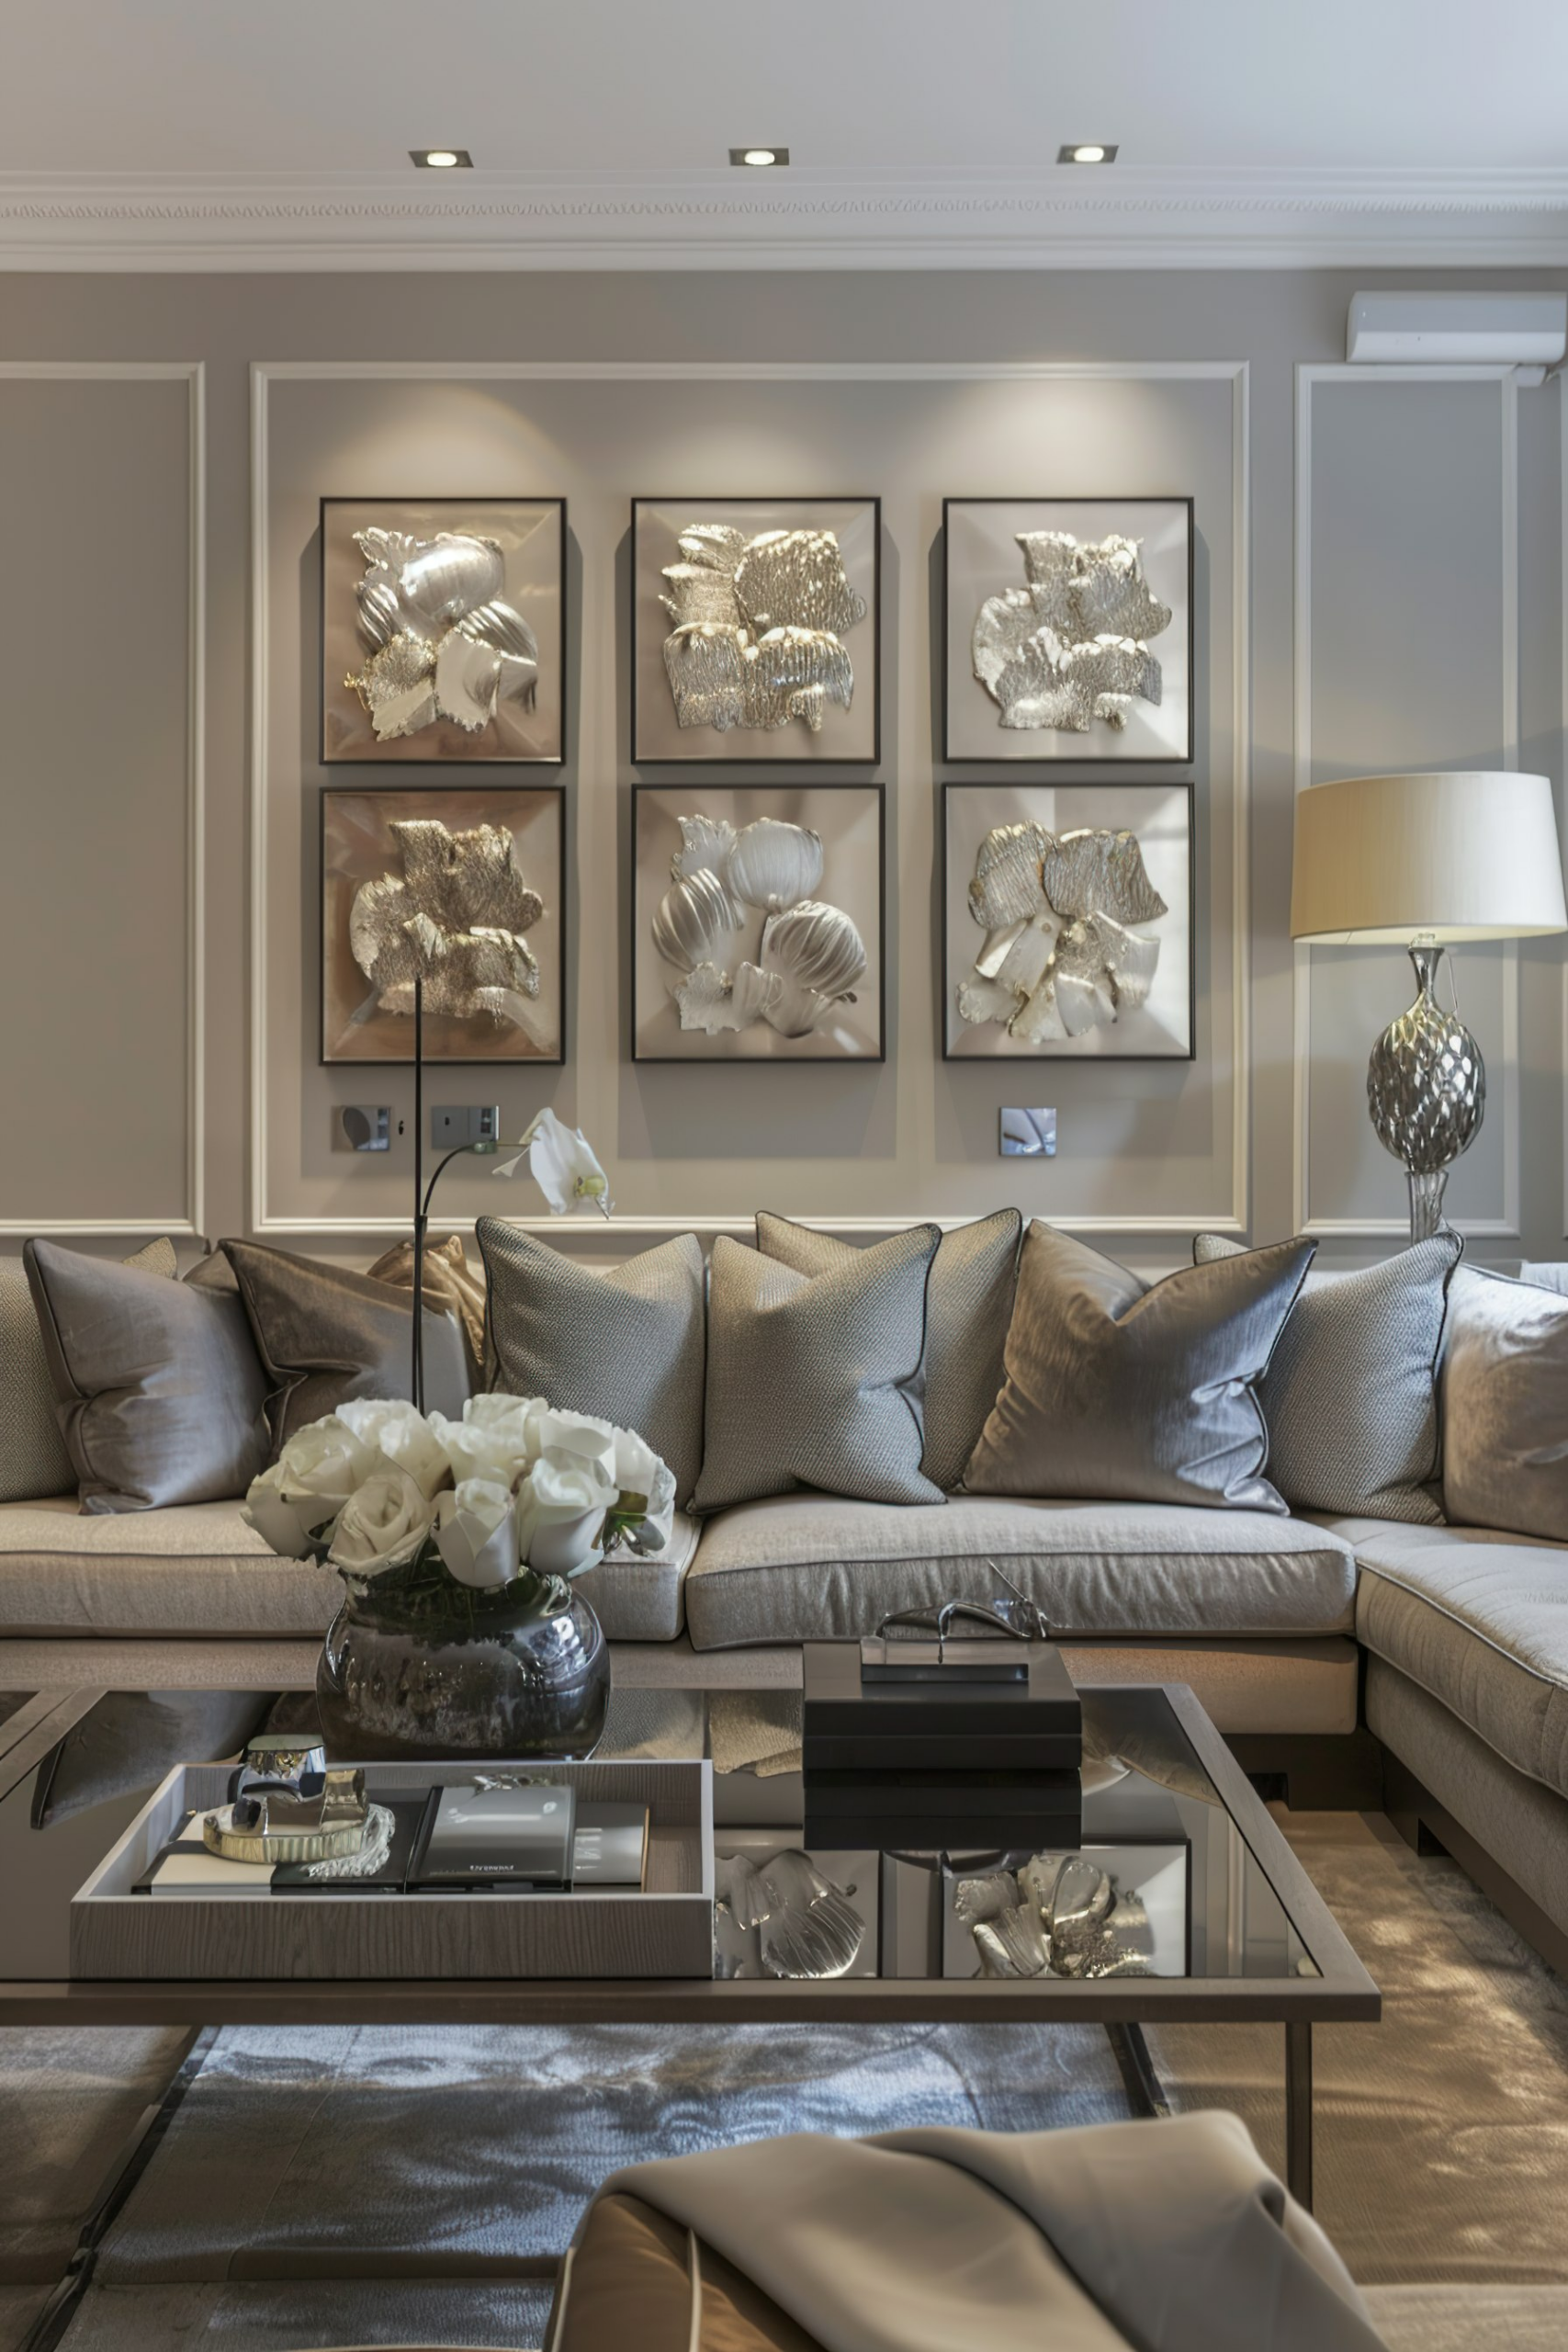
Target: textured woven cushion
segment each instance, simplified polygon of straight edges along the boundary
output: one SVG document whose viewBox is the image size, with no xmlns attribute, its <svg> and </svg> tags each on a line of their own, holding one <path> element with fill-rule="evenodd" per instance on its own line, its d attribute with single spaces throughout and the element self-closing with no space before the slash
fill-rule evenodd
<svg viewBox="0 0 1568 2352">
<path fill-rule="evenodd" d="M 969 1492 L 1146 1500 L 1283 1512 L 1285 1505 L 1264 1474 L 1269 1438 L 1253 1385 L 1264 1372 L 1314 1255 L 1314 1244 L 1302 1239 L 1178 1272 L 1153 1285 L 1077 1240 L 1035 1220 L 1025 1236 L 1016 1303 L 1006 1351 L 1006 1384 L 967 1467 L 964 1483 Z"/>
<path fill-rule="evenodd" d="M 1568 1542 L 1568 1299 L 1550 1290 L 1462 1267 L 1451 1282 L 1450 1328 L 1442 1377 L 1444 1511 L 1450 1521 Z"/>
<path fill-rule="evenodd" d="M 709 1367 L 704 1464 L 694 1508 L 706 1511 L 807 1486 L 867 1501 L 909 1503 L 940 1499 L 942 1491 L 919 1468 L 924 1441 L 919 1414 L 908 1389 L 924 1357 L 927 1277 L 941 1238 L 938 1227 L 925 1225 L 852 1254 L 853 1261 L 810 1277 L 722 1235 L 713 1248 L 709 1305 Z"/>
<path fill-rule="evenodd" d="M 920 1392 L 924 1434 L 923 1472 L 946 1492 L 956 1487 L 1002 1385 L 1006 1339 L 1011 1312 L 1022 1219 L 1017 1209 L 1006 1210 L 943 1234 L 931 1267 L 927 1294 L 927 1341 Z M 856 1247 L 777 1216 L 761 1212 L 755 1220 L 758 1249 L 808 1276 L 855 1261 L 860 1253 Z"/>
<path fill-rule="evenodd" d="M 1065 1502 L 969 1496 L 901 1512 L 796 1493 L 733 1510 L 707 1522 L 686 1586 L 687 1628 L 699 1649 L 868 1634 L 889 1611 L 999 1589 L 992 1562 L 1044 1610 L 1053 1632 L 1066 1636 L 1305 1639 L 1347 1633 L 1354 1621 L 1355 1564 L 1350 1546 L 1334 1532 L 1277 1515 L 1136 1503 Z"/>
<path fill-rule="evenodd" d="M 1449 1284 L 1463 1246 L 1457 1235 L 1443 1231 L 1364 1271 L 1309 1275 L 1257 1391 L 1269 1436 L 1269 1473 L 1292 1508 L 1359 1513 L 1413 1523 L 1439 1523 L 1443 1515 L 1431 1487 L 1440 1460 L 1437 1383 Z M 1200 1236 L 1194 1243 L 1195 1262 L 1201 1265 L 1244 1255 L 1239 1245 L 1217 1236 Z"/>
<path fill-rule="evenodd" d="M 226 1239 L 221 1247 L 234 1272 L 271 1391 L 267 1408 L 275 1453 L 301 1428 L 334 1411 L 350 1398 L 409 1398 L 412 1395 L 412 1299 L 407 1293 L 367 1276 L 252 1243 Z M 449 1313 L 427 1307 L 423 1319 L 425 1406 L 457 1419 L 470 1391 L 466 1343 L 460 1326 Z"/>
<path fill-rule="evenodd" d="M 52 1496 L 75 1491 L 75 1473 L 59 1429 L 55 1394 L 28 1283 L 21 1260 L 0 1260 L 0 1502 Z"/>
<path fill-rule="evenodd" d="M 239 1299 L 174 1280 L 174 1254 L 167 1241 L 123 1266 L 39 1240 L 27 1243 L 24 1258 L 60 1410 L 60 1422 L 84 1507 L 89 1513 L 116 1513 L 208 1500 L 242 1491 L 266 1462 L 265 1382 Z"/>
<path fill-rule="evenodd" d="M 558 1409 L 592 1414 L 640 1433 L 675 1474 L 678 1502 L 684 1505 L 694 1489 L 702 1460 L 705 1353 L 705 1268 L 701 1246 L 693 1235 L 680 1237 L 601 1273 L 581 1268 L 547 1244 L 499 1219 L 484 1217 L 475 1227 L 489 1281 L 488 1358 L 491 1387 L 523 1396 L 543 1396 Z"/>
</svg>

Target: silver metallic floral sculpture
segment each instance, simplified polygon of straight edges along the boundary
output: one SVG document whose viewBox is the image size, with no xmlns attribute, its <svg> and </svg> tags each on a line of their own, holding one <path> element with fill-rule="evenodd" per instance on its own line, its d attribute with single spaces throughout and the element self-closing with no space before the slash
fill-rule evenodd
<svg viewBox="0 0 1568 2352">
<path fill-rule="evenodd" d="M 652 941 L 661 960 L 685 977 L 671 985 L 682 1028 L 714 1035 L 765 1021 L 787 1038 L 804 1036 L 818 1028 L 840 1002 L 854 1002 L 853 990 L 866 970 L 867 953 L 854 921 L 842 910 L 814 897 L 823 876 L 825 850 L 818 833 L 793 822 L 761 817 L 741 829 L 700 813 L 678 819 L 682 843 L 671 861 L 671 884 L 651 920 Z M 759 941 L 752 945 L 758 914 L 762 917 Z"/>
<path fill-rule="evenodd" d="M 865 600 L 849 587 L 836 535 L 830 530 L 773 530 L 752 536 L 723 525 L 695 524 L 677 535 L 682 561 L 663 568 L 671 591 L 660 598 L 673 626 L 664 646 L 664 660 L 680 726 L 773 731 L 800 718 L 813 733 L 820 731 L 827 705 L 851 707 L 854 673 L 841 638 L 866 615 Z"/>
<path fill-rule="evenodd" d="M 478 1017 L 530 1029 L 524 1001 L 540 996 L 540 969 L 523 935 L 545 911 L 539 893 L 528 887 L 517 864 L 515 843 L 508 829 L 486 824 L 455 833 L 436 820 L 395 822 L 390 829 L 404 867 L 401 876 L 388 875 L 365 881 L 356 891 L 348 917 L 350 944 L 355 961 L 371 984 L 371 992 L 354 1018 L 363 1020 L 378 1010 L 412 1016 L 415 979 L 423 980 L 424 1011 L 462 1019 Z"/>
<path fill-rule="evenodd" d="M 1033 1046 L 1077 1038 L 1145 1003 L 1157 967 L 1161 942 L 1137 927 L 1159 921 L 1169 910 L 1147 877 L 1140 847 L 1132 832 L 1085 828 L 1057 835 L 1038 823 L 1025 821 L 992 829 L 981 842 L 968 890 L 969 911 L 986 935 L 969 973 L 957 986 L 957 1010 L 966 1025 L 1000 1022 L 1020 1044 Z"/>
<path fill-rule="evenodd" d="M 1170 625 L 1173 610 L 1154 597 L 1145 578 L 1141 541 L 1115 535 L 1086 545 L 1068 533 L 1043 531 L 1016 534 L 1023 553 L 1027 584 L 985 600 L 971 641 L 974 673 L 998 703 L 1001 728 L 1088 732 L 1096 718 L 1119 729 L 1125 727 L 1130 700 L 1160 704 L 1163 673 L 1148 643 Z"/>
<path fill-rule="evenodd" d="M 344 684 L 359 694 L 378 741 L 413 735 L 441 718 L 475 733 L 484 729 L 502 700 L 534 707 L 538 674 L 538 646 L 532 628 L 502 597 L 505 561 L 499 541 L 471 534 L 444 532 L 423 540 L 400 532 L 370 528 L 353 534 L 367 567 L 355 590 L 360 634 L 370 650 L 360 672 L 347 674 Z"/>
<path fill-rule="evenodd" d="M 758 1954 L 764 1973 L 779 1979 L 840 1978 L 852 1969 L 866 1941 L 867 1925 L 850 1899 L 855 1889 L 840 1889 L 824 1877 L 806 1853 L 794 1849 L 782 1851 L 754 1867 L 744 1856 L 718 1857 L 716 1869 L 716 1902 L 739 1929 L 758 1931 Z"/>
<path fill-rule="evenodd" d="M 1150 1975 L 1148 1913 L 1138 1894 L 1118 1893 L 1108 1874 L 1082 1855 L 1045 1853 L 1035 1857 L 1020 1871 L 1000 1871 L 957 1882 L 953 1896 L 955 1915 L 970 1928 L 983 1975 L 995 1978 L 1065 1977 L 1095 1979 Z"/>
</svg>

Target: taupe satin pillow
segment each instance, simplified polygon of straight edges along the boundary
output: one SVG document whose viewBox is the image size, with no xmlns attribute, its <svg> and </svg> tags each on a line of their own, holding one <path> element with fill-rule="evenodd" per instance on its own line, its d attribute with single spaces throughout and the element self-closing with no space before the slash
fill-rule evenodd
<svg viewBox="0 0 1568 2352">
<path fill-rule="evenodd" d="M 1450 1282 L 1464 1246 L 1457 1234 L 1444 1230 L 1366 1269 L 1310 1274 L 1258 1393 L 1270 1439 L 1269 1471 L 1274 1483 L 1292 1509 L 1384 1518 L 1407 1523 L 1441 1523 L 1435 1488 L 1440 1453 L 1437 1385 Z M 1207 1234 L 1194 1240 L 1194 1262 L 1202 1265 L 1243 1255 L 1238 1244 Z"/>
<path fill-rule="evenodd" d="M 166 1240 L 125 1266 L 37 1240 L 27 1243 L 24 1258 L 58 1406 L 61 1429 L 86 1512 L 104 1514 L 231 1498 L 242 1494 L 267 1461 L 266 1381 L 239 1299 L 173 1279 L 175 1253 Z"/>
<path fill-rule="evenodd" d="M 964 1484 L 970 1492 L 1152 1501 L 1284 1512 L 1286 1506 L 1265 1475 L 1269 1435 L 1253 1386 L 1264 1373 L 1315 1252 L 1315 1243 L 1301 1238 L 1172 1274 L 1153 1285 L 1084 1244 L 1035 1220 L 1025 1234 L 1015 1308 L 1006 1351 L 1006 1385 L 971 1459 Z"/>
<path fill-rule="evenodd" d="M 923 1472 L 946 1492 L 955 1488 L 1002 1386 L 1006 1340 L 1012 1309 L 1022 1217 L 1011 1207 L 943 1233 L 932 1263 L 927 1289 L 926 1355 L 917 1387 L 924 1428 Z M 757 1249 L 808 1276 L 857 1262 L 862 1249 L 772 1214 L 757 1213 Z"/>
<path fill-rule="evenodd" d="M 390 1285 L 328 1264 L 243 1241 L 225 1240 L 220 1245 L 232 1268 L 270 1390 L 267 1407 L 274 1456 L 300 1428 L 332 1413 L 347 1398 L 409 1399 L 412 1396 L 412 1295 Z M 457 1419 L 470 1390 L 465 1340 L 450 1314 L 425 1307 L 423 1351 L 426 1408 Z"/>
<path fill-rule="evenodd" d="M 693 1508 L 702 1513 L 807 1487 L 851 1499 L 889 1503 L 942 1502 L 942 1492 L 921 1470 L 923 1428 L 908 1389 L 924 1354 L 927 1282 L 941 1234 L 927 1225 L 849 1254 L 854 1261 L 809 1277 L 724 1235 L 715 1241 L 710 1267 L 708 1336 L 709 1359 L 704 1464 Z"/>
<path fill-rule="evenodd" d="M 1450 1285 L 1450 1329 L 1442 1378 L 1444 1437 L 1443 1489 L 1446 1517 L 1457 1523 L 1568 1542 L 1568 1298 L 1550 1290 L 1461 1265 Z"/>
<path fill-rule="evenodd" d="M 675 1476 L 679 1506 L 690 1500 L 702 1464 L 706 1337 L 705 1258 L 695 1236 L 682 1235 L 600 1273 L 575 1264 L 558 1250 L 498 1218 L 480 1217 L 475 1229 L 488 1275 L 488 1351 L 491 1386 L 519 1395 L 546 1396 L 557 1408 L 596 1415 L 643 1435 Z"/>
</svg>

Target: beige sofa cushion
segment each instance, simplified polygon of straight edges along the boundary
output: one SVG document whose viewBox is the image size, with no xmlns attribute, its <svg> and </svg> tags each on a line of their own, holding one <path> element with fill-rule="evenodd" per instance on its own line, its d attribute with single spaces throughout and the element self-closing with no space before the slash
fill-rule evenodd
<svg viewBox="0 0 1568 2352">
<path fill-rule="evenodd" d="M 1516 1769 L 1562 1795 L 1568 1795 L 1568 1554 L 1564 1547 L 1494 1530 L 1416 1528 L 1359 1521 L 1337 1521 L 1326 1523 L 1354 1544 L 1361 1570 L 1356 1627 L 1362 1645 L 1436 1698 Z"/>
<path fill-rule="evenodd" d="M 243 1521 L 238 1500 L 98 1517 L 83 1516 L 73 1497 L 46 1502 L 0 1506 L 0 1637 L 199 1638 L 317 1637 L 326 1630 L 343 1596 L 339 1577 L 330 1567 L 276 1557 Z M 682 1581 L 697 1543 L 694 1523 L 679 1513 L 664 1555 L 611 1560 L 581 1578 L 581 1586 L 613 1640 L 671 1640 L 682 1630 Z"/>
<path fill-rule="evenodd" d="M 795 1493 L 735 1508 L 707 1522 L 685 1588 L 687 1628 L 696 1649 L 865 1634 L 891 1611 L 964 1594 L 989 1598 L 997 1584 L 986 1563 L 994 1559 L 1045 1611 L 1053 1630 L 1065 1635 L 1310 1638 L 1350 1630 L 1356 1570 L 1349 1546 L 1325 1530 L 1269 1513 L 1160 1504 L 1049 1501 L 1005 1497 L 957 1497 L 939 1506 L 892 1508 Z"/>
</svg>

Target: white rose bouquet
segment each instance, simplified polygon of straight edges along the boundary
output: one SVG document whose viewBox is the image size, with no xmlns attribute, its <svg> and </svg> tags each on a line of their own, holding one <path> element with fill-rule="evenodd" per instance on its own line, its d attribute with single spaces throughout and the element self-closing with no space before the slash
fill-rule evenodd
<svg viewBox="0 0 1568 2352">
<path fill-rule="evenodd" d="M 570 1579 L 623 1545 L 642 1554 L 661 1550 L 671 1538 L 674 1504 L 674 1476 L 641 1436 L 593 1417 L 555 1410 L 546 1399 L 491 1394 L 469 1398 L 460 1422 L 395 1401 L 353 1401 L 297 1434 L 250 1487 L 243 1516 L 276 1553 L 325 1560 L 358 1584 L 395 1576 L 400 1583 L 448 1577 L 472 1591 L 500 1589 L 525 1577 Z"/>
</svg>

